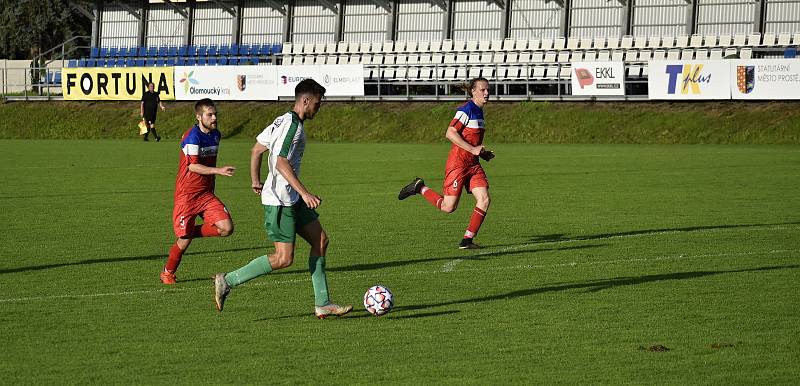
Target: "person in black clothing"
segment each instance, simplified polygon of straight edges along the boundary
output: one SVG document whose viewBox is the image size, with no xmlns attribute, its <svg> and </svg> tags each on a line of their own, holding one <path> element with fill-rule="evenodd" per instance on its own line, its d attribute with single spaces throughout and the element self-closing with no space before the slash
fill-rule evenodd
<svg viewBox="0 0 800 386">
<path fill-rule="evenodd" d="M 148 83 L 148 91 L 144 92 L 141 100 L 141 104 L 140 108 L 141 116 L 147 125 L 148 132 L 144 134 L 143 140 L 148 142 L 148 135 L 152 132 L 157 142 L 162 138 L 157 133 L 155 126 L 157 111 L 160 106 L 161 111 L 166 109 L 161 102 L 158 92 L 154 92 L 155 83 Z"/>
</svg>

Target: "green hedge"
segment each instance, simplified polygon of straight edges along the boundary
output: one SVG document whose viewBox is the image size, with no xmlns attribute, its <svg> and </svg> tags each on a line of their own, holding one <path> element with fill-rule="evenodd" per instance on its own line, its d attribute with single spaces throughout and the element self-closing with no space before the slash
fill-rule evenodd
<svg viewBox="0 0 800 386">
<path fill-rule="evenodd" d="M 547 143 L 679 143 L 800 144 L 800 104 L 793 102 L 687 102 L 683 103 L 651 102 L 493 102 L 485 107 L 488 142 Z M 326 102 L 315 120 L 306 123 L 310 140 L 340 142 L 409 142 L 422 143 L 444 141 L 444 132 L 459 103 L 447 101 L 443 102 Z M 137 138 L 139 102 L 9 102 L 0 105 L 0 138 L 50 139 Z M 284 102 L 220 102 L 218 106 L 221 132 L 228 138 L 251 139 L 276 117 L 291 108 L 291 104 Z M 186 102 L 165 102 L 168 110 L 159 113 L 157 126 L 162 137 L 176 139 L 194 123 L 193 104 Z"/>
</svg>

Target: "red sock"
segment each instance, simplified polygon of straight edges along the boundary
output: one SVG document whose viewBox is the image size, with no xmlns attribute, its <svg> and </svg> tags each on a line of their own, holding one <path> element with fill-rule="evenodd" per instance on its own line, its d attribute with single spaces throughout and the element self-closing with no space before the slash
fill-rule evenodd
<svg viewBox="0 0 800 386">
<path fill-rule="evenodd" d="M 164 270 L 171 273 L 175 273 L 181 261 L 182 256 L 185 251 L 180 249 L 177 244 L 174 244 L 170 250 L 168 259 L 165 266 Z"/>
<path fill-rule="evenodd" d="M 443 197 L 436 192 L 431 189 L 427 187 L 422 187 L 421 192 L 424 197 L 433 205 L 441 210 L 441 205 L 443 201 Z"/>
<path fill-rule="evenodd" d="M 483 222 L 486 215 L 486 212 L 477 207 L 475 207 L 465 234 L 463 238 L 474 238 L 477 234 Z"/>
<path fill-rule="evenodd" d="M 216 237 L 220 236 L 218 229 L 212 224 L 208 223 L 204 223 L 201 227 L 195 227 L 194 229 L 193 238 L 210 237 Z"/>
</svg>

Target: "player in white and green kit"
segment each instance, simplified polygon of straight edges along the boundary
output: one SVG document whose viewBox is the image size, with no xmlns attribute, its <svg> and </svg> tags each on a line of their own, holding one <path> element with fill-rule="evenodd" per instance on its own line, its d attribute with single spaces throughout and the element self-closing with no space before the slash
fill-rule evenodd
<svg viewBox="0 0 800 386">
<path fill-rule="evenodd" d="M 321 204 L 321 198 L 309 192 L 299 179 L 300 167 L 306 141 L 303 122 L 314 117 L 320 107 L 325 88 L 312 79 L 305 79 L 295 87 L 295 104 L 292 110 L 274 120 L 257 138 L 251 154 L 250 170 L 253 190 L 260 195 L 265 212 L 265 229 L 275 246 L 275 254 L 256 257 L 246 265 L 232 272 L 215 274 L 214 280 L 216 308 L 221 311 L 230 289 L 257 277 L 293 264 L 296 234 L 310 243 L 309 267 L 315 298 L 315 314 L 319 319 L 332 315 L 341 316 L 353 310 L 351 305 L 342 306 L 332 303 L 329 297 L 325 269 L 325 260 L 328 238 L 318 219 L 316 208 Z M 263 152 L 269 152 L 268 159 L 269 173 L 263 185 L 260 176 Z"/>
</svg>

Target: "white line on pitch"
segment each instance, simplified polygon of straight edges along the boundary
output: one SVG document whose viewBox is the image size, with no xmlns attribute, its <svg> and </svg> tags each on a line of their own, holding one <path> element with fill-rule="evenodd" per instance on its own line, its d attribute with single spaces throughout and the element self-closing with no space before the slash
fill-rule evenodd
<svg viewBox="0 0 800 386">
<path fill-rule="evenodd" d="M 800 251 L 796 249 L 784 249 L 778 250 L 726 253 L 691 255 L 674 255 L 597 261 L 559 263 L 555 264 L 523 265 L 496 267 L 476 267 L 463 269 L 459 271 L 489 271 L 568 267 L 623 263 L 672 260 L 698 258 L 728 257 L 735 256 L 747 256 L 763 254 L 771 254 Z M 204 290 L 211 294 L 212 288 L 209 280 L 209 285 L 201 287 L 192 287 L 131 291 L 112 292 L 89 294 L 66 294 L 0 299 L 0 303 L 35 301 L 61 299 L 76 299 L 139 295 L 185 291 Z M 311 281 L 307 276 L 307 278 L 257 282 L 245 285 L 245 287 L 256 287 L 297 283 Z M 441 270 L 421 270 L 417 271 L 393 272 L 385 273 L 385 276 L 411 276 L 427 274 L 440 274 L 445 272 Z M 374 276 L 370 274 L 350 274 L 348 275 L 340 275 L 351 279 Z"/>
<path fill-rule="evenodd" d="M 442 272 L 450 272 L 454 270 L 456 265 L 464 261 L 481 257 L 481 256 L 492 255 L 509 251 L 524 249 L 540 245 L 555 244 L 562 244 L 601 240 L 645 237 L 656 235 L 662 235 L 692 233 L 704 233 L 760 229 L 769 230 L 775 230 L 790 229 L 790 227 L 779 225 L 769 225 L 765 226 L 744 226 L 737 228 L 714 228 L 690 230 L 660 230 L 631 234 L 627 234 L 613 235 L 601 237 L 578 237 L 570 239 L 548 241 L 534 242 L 503 248 L 499 250 L 488 251 L 479 253 L 465 257 L 454 259 L 442 265 Z"/>
</svg>

